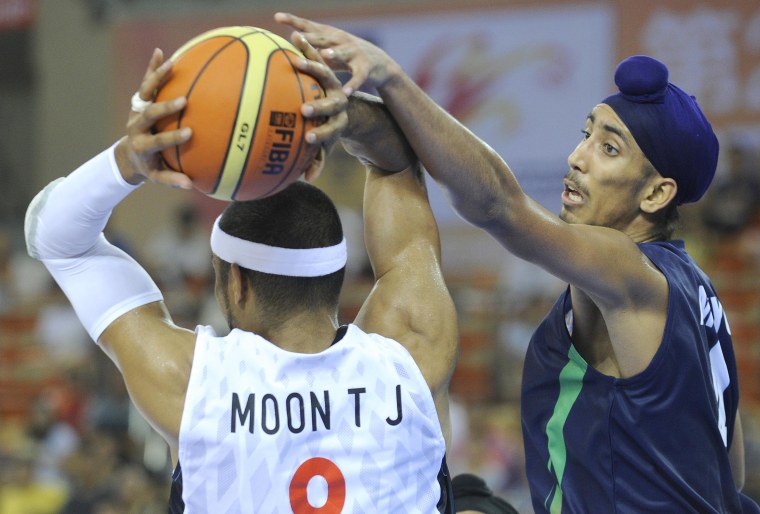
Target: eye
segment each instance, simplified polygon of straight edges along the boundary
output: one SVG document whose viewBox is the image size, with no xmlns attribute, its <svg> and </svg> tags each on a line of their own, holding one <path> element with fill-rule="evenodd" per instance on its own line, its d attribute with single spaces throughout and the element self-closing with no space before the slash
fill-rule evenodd
<svg viewBox="0 0 760 514">
<path fill-rule="evenodd" d="M 618 149 L 614 146 L 608 143 L 604 143 L 603 146 L 605 152 L 610 155 L 616 155 L 619 153 Z"/>
<path fill-rule="evenodd" d="M 582 129 L 581 131 L 584 140 L 589 139 L 591 135 L 589 131 L 585 129 Z"/>
</svg>

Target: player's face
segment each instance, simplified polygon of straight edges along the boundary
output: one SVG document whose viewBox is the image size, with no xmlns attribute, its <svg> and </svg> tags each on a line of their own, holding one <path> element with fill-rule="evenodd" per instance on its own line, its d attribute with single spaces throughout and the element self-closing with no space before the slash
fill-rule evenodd
<svg viewBox="0 0 760 514">
<path fill-rule="evenodd" d="M 650 177 L 645 173 L 647 160 L 628 129 L 610 107 L 604 103 L 596 106 L 588 116 L 583 132 L 583 138 L 568 158 L 569 171 L 565 177 L 560 218 L 567 222 L 603 226 L 623 230 L 640 214 L 639 207 L 645 185 Z"/>
</svg>

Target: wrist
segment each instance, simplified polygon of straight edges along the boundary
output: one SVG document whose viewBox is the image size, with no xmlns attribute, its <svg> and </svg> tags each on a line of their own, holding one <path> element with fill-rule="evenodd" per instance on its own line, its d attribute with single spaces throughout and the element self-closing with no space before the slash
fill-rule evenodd
<svg viewBox="0 0 760 514">
<path fill-rule="evenodd" d="M 348 153 L 356 157 L 363 163 L 387 171 L 399 171 L 407 168 L 416 161 L 415 155 L 398 126 L 381 99 L 376 96 L 360 92 L 354 92 L 349 98 L 348 115 L 349 123 L 341 138 L 342 145 Z"/>
<path fill-rule="evenodd" d="M 402 67 L 396 61 L 392 61 L 387 64 L 385 72 L 385 78 L 380 85 L 379 83 L 376 88 L 378 92 L 396 87 L 403 84 L 404 81 L 407 77 Z"/>
<path fill-rule="evenodd" d="M 112 167 L 116 176 L 123 181 L 126 185 L 137 186 L 143 183 L 147 178 L 137 171 L 129 154 L 126 143 L 126 137 L 123 137 L 116 145 L 114 149 Z"/>
<path fill-rule="evenodd" d="M 340 138 L 345 140 L 371 142 L 377 131 L 377 121 L 381 118 L 387 115 L 384 104 L 379 97 L 359 91 L 351 94 L 348 98 L 349 102 L 347 107 L 348 125 Z"/>
</svg>

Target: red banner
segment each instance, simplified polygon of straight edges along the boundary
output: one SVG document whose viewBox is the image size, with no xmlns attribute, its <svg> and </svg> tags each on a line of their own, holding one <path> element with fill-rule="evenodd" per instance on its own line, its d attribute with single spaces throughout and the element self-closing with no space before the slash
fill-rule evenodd
<svg viewBox="0 0 760 514">
<path fill-rule="evenodd" d="M 704 0 L 697 2 L 690 0 L 642 0 L 635 2 L 617 0 L 618 18 L 618 57 L 643 53 L 659 58 L 668 65 L 671 80 L 695 96 L 715 126 L 719 127 L 760 122 L 760 4 L 755 0 Z"/>
</svg>

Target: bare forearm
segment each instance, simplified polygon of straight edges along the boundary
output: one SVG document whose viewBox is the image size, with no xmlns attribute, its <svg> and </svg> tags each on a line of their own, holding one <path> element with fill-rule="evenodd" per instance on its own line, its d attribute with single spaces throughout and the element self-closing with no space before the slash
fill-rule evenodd
<svg viewBox="0 0 760 514">
<path fill-rule="evenodd" d="M 436 266 L 440 259 L 440 242 L 437 227 L 428 200 L 424 177 L 418 166 L 414 166 L 397 173 L 388 173 L 373 167 L 368 168 L 364 197 L 364 216 L 365 244 L 376 276 L 380 277 L 392 269 L 407 266 Z"/>
<path fill-rule="evenodd" d="M 407 168 L 416 162 L 416 156 L 399 128 L 380 98 L 360 92 L 355 92 L 350 96 L 348 110 L 349 124 L 342 137 L 341 141 L 347 151 L 365 163 L 387 171 L 400 171 Z"/>
<path fill-rule="evenodd" d="M 486 227 L 495 216 L 502 217 L 523 193 L 513 174 L 501 157 L 489 146 L 438 105 L 405 74 L 399 69 L 389 81 L 379 88 L 379 92 L 391 114 L 402 129 L 414 151 L 431 176 L 448 191 L 455 208 L 465 219 L 479 226 Z"/>
</svg>

